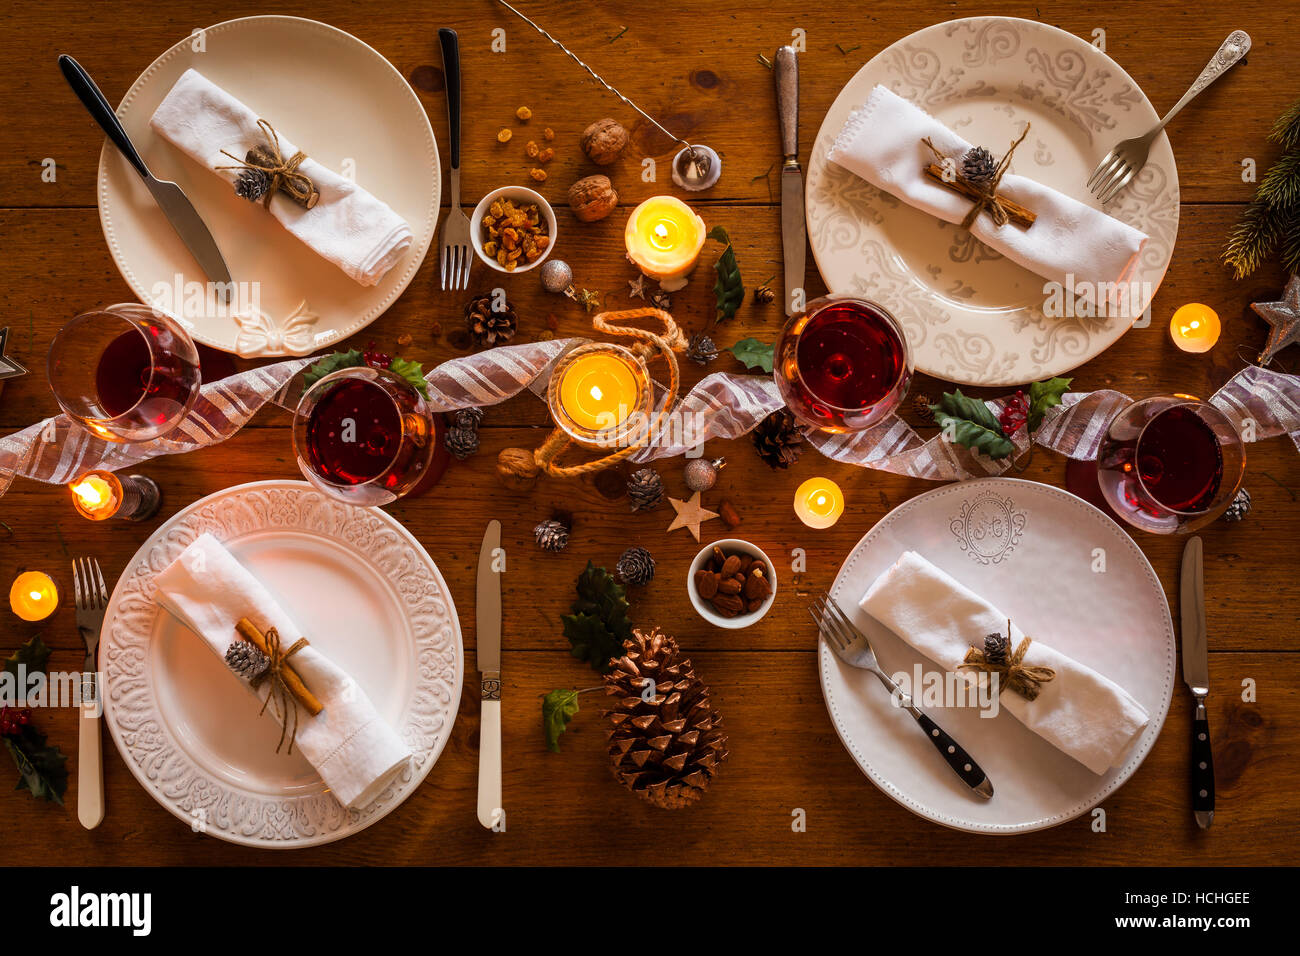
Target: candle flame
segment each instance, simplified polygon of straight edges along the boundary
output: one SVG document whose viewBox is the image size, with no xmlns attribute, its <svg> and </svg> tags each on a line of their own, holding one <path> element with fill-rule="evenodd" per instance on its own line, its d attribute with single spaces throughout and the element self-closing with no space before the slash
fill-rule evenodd
<svg viewBox="0 0 1300 956">
<path fill-rule="evenodd" d="M 657 223 L 654 228 L 655 237 L 661 240 L 666 240 L 668 236 L 668 231 L 666 227 L 663 223 Z"/>
<path fill-rule="evenodd" d="M 825 506 L 827 502 L 827 498 L 825 494 L 819 494 L 816 499 L 816 504 L 819 506 Z"/>
<path fill-rule="evenodd" d="M 599 387 L 595 385 L 593 385 L 590 390 L 591 399 L 598 401 L 603 398 L 603 393 Z"/>
<path fill-rule="evenodd" d="M 39 601 L 43 598 L 42 592 L 33 590 L 29 594 L 30 598 L 34 601 Z"/>
<path fill-rule="evenodd" d="M 92 510 L 103 503 L 104 497 L 101 492 L 88 478 L 73 486 L 73 490 L 86 510 Z"/>
</svg>

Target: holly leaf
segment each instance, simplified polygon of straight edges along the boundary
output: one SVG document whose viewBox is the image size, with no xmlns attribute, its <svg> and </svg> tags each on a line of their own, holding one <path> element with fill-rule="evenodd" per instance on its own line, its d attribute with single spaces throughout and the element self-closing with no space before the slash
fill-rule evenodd
<svg viewBox="0 0 1300 956">
<path fill-rule="evenodd" d="M 18 665 L 25 665 L 27 674 L 38 673 L 45 673 L 51 652 L 38 633 L 7 658 L 4 663 L 4 670 L 18 677 Z"/>
<path fill-rule="evenodd" d="M 42 798 L 62 805 L 68 782 L 67 757 L 56 747 L 46 746 L 46 737 L 29 724 L 21 729 L 18 734 L 4 737 L 4 741 L 19 771 L 20 778 L 15 790 L 29 790 L 35 798 Z"/>
<path fill-rule="evenodd" d="M 364 358 L 360 351 L 355 349 L 345 352 L 333 352 L 314 363 L 304 372 L 304 389 L 309 388 L 326 375 L 343 368 L 364 366 Z"/>
<path fill-rule="evenodd" d="M 427 384 L 424 378 L 423 368 L 421 363 L 397 356 L 392 359 L 389 367 L 391 371 L 406 379 L 423 397 L 428 398 Z"/>
<path fill-rule="evenodd" d="M 708 234 L 709 238 L 724 244 L 726 248 L 715 263 L 714 267 L 717 277 L 714 288 L 716 303 L 716 314 L 714 322 L 724 322 L 732 318 L 744 300 L 745 289 L 732 244 L 725 229 L 716 225 Z"/>
<path fill-rule="evenodd" d="M 1060 404 L 1063 396 L 1072 382 L 1072 378 L 1055 377 L 1049 380 L 1031 383 L 1029 395 L 1029 411 L 1027 423 L 1028 431 L 1032 434 L 1039 426 L 1047 410 Z"/>
<path fill-rule="evenodd" d="M 570 689 L 555 689 L 544 696 L 542 704 L 543 723 L 548 750 L 556 753 L 561 752 L 558 743 L 559 738 L 566 730 L 568 724 L 579 711 L 578 691 Z"/>
<path fill-rule="evenodd" d="M 571 655 L 590 664 L 596 672 L 603 673 L 609 671 L 611 660 L 623 653 L 623 640 L 614 634 L 600 617 L 587 613 L 561 616 L 564 635 L 571 643 Z"/>
<path fill-rule="evenodd" d="M 768 374 L 773 371 L 774 353 L 774 345 L 762 343 L 754 337 L 749 337 L 738 342 L 727 350 L 748 369 L 760 369 Z"/>
<path fill-rule="evenodd" d="M 935 417 L 935 421 L 954 442 L 995 459 L 1005 458 L 1013 452 L 1014 446 L 1002 429 L 997 419 L 983 401 L 965 396 L 958 389 L 953 393 L 944 393 L 940 403 L 930 407 Z"/>
</svg>

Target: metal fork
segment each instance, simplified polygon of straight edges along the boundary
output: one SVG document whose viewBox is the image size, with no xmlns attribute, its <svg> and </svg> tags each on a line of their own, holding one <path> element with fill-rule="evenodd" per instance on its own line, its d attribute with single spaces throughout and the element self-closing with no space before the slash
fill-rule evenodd
<svg viewBox="0 0 1300 956">
<path fill-rule="evenodd" d="M 86 648 L 81 681 L 81 705 L 79 722 L 78 777 L 78 819 L 85 828 L 93 829 L 103 821 L 104 811 L 100 722 L 102 709 L 97 679 L 97 647 L 108 600 L 108 594 L 100 567 L 96 559 L 88 557 L 73 560 L 74 593 L 77 625 Z"/>
<path fill-rule="evenodd" d="M 453 29 L 443 28 L 438 31 L 444 67 L 449 122 L 450 154 L 450 206 L 442 225 L 441 253 L 440 257 L 442 290 L 467 290 L 473 256 L 471 245 L 471 224 L 460 205 L 460 130 L 461 108 L 461 76 L 457 33 Z"/>
<path fill-rule="evenodd" d="M 1087 182 L 1087 186 L 1102 204 L 1109 203 L 1146 164 L 1153 141 L 1180 110 L 1215 80 L 1246 55 L 1251 45 L 1250 37 L 1245 31 L 1237 30 L 1230 34 L 1184 95 L 1153 129 L 1144 135 L 1120 142 L 1104 157 Z"/>
<path fill-rule="evenodd" d="M 869 640 L 852 622 L 828 593 L 822 593 L 808 607 L 822 635 L 839 658 L 851 666 L 867 670 L 875 674 L 903 709 L 910 713 L 951 768 L 973 792 L 985 799 L 990 799 L 994 792 L 991 782 L 977 763 L 905 694 L 894 680 L 881 669 Z"/>
</svg>

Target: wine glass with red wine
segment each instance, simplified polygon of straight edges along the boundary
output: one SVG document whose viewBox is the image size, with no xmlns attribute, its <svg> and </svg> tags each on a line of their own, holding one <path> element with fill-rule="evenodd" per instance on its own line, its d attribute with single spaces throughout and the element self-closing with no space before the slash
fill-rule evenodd
<svg viewBox="0 0 1300 956">
<path fill-rule="evenodd" d="M 190 411 L 198 395 L 201 382 L 199 352 L 187 332 L 171 316 L 141 304 L 125 302 L 79 315 L 57 332 L 47 355 L 47 379 L 62 410 L 94 435 L 106 441 L 136 443 L 149 441 L 169 434 Z"/>
<path fill-rule="evenodd" d="M 435 417 L 424 397 L 408 380 L 388 370 L 366 366 L 342 369 L 323 377 L 304 392 L 296 410 L 293 437 L 297 461 L 305 477 L 320 490 L 349 503 L 370 506 L 389 504 L 414 489 L 429 467 L 435 447 Z"/>
<path fill-rule="evenodd" d="M 1163 534 L 1190 532 L 1220 517 L 1238 492 L 1245 469 L 1245 445 L 1233 422 L 1214 406 L 1187 395 L 1154 397 L 1133 403 L 1111 421 L 1100 447 L 1097 461 L 1099 486 L 1106 501 L 1121 518 L 1140 530 Z"/>
<path fill-rule="evenodd" d="M 800 421 L 834 434 L 868 429 L 893 412 L 905 396 L 912 373 L 912 361 L 903 331 L 892 315 L 877 303 L 851 296 L 831 295 L 810 302 L 804 314 L 794 316 L 786 325 L 775 346 L 774 377 L 783 400 Z"/>
</svg>

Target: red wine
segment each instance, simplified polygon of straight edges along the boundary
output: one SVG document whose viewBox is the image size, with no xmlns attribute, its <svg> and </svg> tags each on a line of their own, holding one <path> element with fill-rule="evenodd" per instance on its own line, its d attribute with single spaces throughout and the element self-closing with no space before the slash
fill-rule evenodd
<svg viewBox="0 0 1300 956">
<path fill-rule="evenodd" d="M 145 419 L 160 424 L 182 414 L 195 386 L 196 368 L 191 364 L 181 360 L 167 348 L 169 333 L 154 327 L 143 331 L 130 330 L 112 340 L 101 354 L 95 370 L 95 383 L 98 400 L 107 418 L 116 418 L 134 409 Z M 155 337 L 152 350 L 146 335 Z"/>
<path fill-rule="evenodd" d="M 1217 437 L 1208 424 L 1187 406 L 1175 406 L 1157 415 L 1147 424 L 1136 446 L 1136 465 L 1143 484 L 1157 502 L 1173 511 L 1196 512 L 1208 508 L 1218 494 L 1224 471 L 1223 454 Z"/>
<path fill-rule="evenodd" d="M 343 381 L 332 387 L 314 406 L 307 425 L 306 450 L 310 465 L 323 479 L 336 484 L 353 485 L 374 480 L 390 469 L 402 444 L 402 419 L 392 397 L 381 387 L 365 379 Z"/>
</svg>

